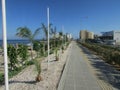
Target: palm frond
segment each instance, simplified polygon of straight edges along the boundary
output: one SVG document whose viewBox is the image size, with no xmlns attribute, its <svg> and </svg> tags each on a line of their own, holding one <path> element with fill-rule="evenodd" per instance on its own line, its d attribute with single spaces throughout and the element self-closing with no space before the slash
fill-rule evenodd
<svg viewBox="0 0 120 90">
<path fill-rule="evenodd" d="M 53 28 L 51 28 L 50 30 L 50 34 L 51 36 L 54 32 Z"/>
<path fill-rule="evenodd" d="M 34 63 L 38 74 L 42 73 L 41 72 L 41 62 L 40 62 L 36 60 L 34 60 Z"/>
<path fill-rule="evenodd" d="M 53 38 L 55 38 L 56 32 L 56 27 L 52 28 L 51 29 L 51 33 L 53 36 Z"/>
<path fill-rule="evenodd" d="M 16 36 L 17 35 L 19 37 L 23 38 L 27 38 L 31 37 L 32 34 L 30 30 L 28 29 L 30 28 L 24 27 L 19 27 L 17 30 Z"/>
<path fill-rule="evenodd" d="M 37 28 L 33 34 L 33 38 L 37 35 L 39 34 L 41 28 L 38 28 L 38 30 Z"/>
<path fill-rule="evenodd" d="M 45 34 L 46 40 L 48 36 L 48 31 L 46 26 L 42 23 L 42 28 Z"/>
</svg>

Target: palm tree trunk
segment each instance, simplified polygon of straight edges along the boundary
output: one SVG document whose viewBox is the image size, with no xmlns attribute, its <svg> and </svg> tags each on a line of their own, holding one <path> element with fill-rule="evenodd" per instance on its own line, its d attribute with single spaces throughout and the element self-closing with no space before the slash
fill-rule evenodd
<svg viewBox="0 0 120 90">
<path fill-rule="evenodd" d="M 45 43 L 44 41 L 43 52 L 45 56 Z"/>
<path fill-rule="evenodd" d="M 31 44 L 31 58 L 33 61 L 33 46 Z"/>
<path fill-rule="evenodd" d="M 55 38 L 54 40 L 54 48 L 55 46 Z"/>
</svg>

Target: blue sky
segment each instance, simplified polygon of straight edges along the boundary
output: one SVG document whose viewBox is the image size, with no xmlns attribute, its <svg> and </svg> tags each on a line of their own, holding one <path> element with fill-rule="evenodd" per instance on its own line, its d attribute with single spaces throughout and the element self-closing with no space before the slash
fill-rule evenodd
<svg viewBox="0 0 120 90">
<path fill-rule="evenodd" d="M 47 24 L 47 7 L 51 8 L 50 9 L 50 21 L 53 25 L 57 27 L 57 31 L 61 31 L 62 26 L 64 26 L 64 28 L 63 32 L 66 33 L 72 33 L 72 34 L 75 38 L 78 37 L 78 34 L 81 29 L 86 29 L 95 33 L 99 33 L 104 31 L 119 30 L 120 30 L 120 0 L 6 0 L 7 19 L 7 33 L 8 39 L 16 39 L 15 33 L 17 28 L 26 26 L 32 30 L 33 31 L 39 27 L 41 27 L 41 23 L 43 23 Z M 0 38 L 2 38 L 2 25 L 1 6 L 1 1 L 0 3 Z M 38 37 L 42 37 L 44 35 L 40 34 L 39 35 Z"/>
</svg>

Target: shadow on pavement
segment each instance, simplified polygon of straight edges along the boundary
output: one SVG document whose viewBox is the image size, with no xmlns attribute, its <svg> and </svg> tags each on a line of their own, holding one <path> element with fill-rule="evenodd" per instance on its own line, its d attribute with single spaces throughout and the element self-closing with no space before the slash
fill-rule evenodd
<svg viewBox="0 0 120 90">
<path fill-rule="evenodd" d="M 80 45 L 79 46 L 82 50 L 83 53 L 85 53 L 90 62 L 90 64 L 94 67 L 96 71 L 101 72 L 96 74 L 96 75 L 99 80 L 103 80 L 108 83 L 111 84 L 111 85 L 119 90 L 120 90 L 120 71 L 118 71 L 113 67 L 107 63 L 106 63 L 101 59 L 97 56 L 93 54 L 91 53 L 93 52 L 91 52 L 86 48 Z"/>
<path fill-rule="evenodd" d="M 15 83 L 21 83 L 32 84 L 36 84 L 37 82 L 35 80 L 31 81 L 18 81 L 12 80 L 14 81 L 9 81 L 10 84 Z"/>
</svg>

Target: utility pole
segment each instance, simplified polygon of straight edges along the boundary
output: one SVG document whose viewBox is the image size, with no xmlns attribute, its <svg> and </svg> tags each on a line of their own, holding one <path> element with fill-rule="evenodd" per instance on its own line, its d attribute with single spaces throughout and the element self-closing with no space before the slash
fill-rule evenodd
<svg viewBox="0 0 120 90">
<path fill-rule="evenodd" d="M 62 48 L 63 46 L 63 38 L 64 40 L 63 34 L 64 26 L 62 26 Z"/>
<path fill-rule="evenodd" d="M 7 53 L 7 40 L 6 27 L 6 7 L 5 3 L 6 5 L 5 0 L 2 0 L 2 24 L 3 36 L 3 40 L 4 54 L 4 66 L 5 80 L 5 90 L 9 90 L 8 81 L 8 66 Z"/>
<path fill-rule="evenodd" d="M 47 67 L 47 71 L 49 67 L 49 8 L 47 8 L 47 16 L 48 28 L 48 56 Z"/>
</svg>

